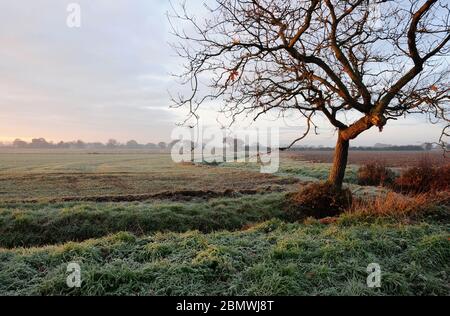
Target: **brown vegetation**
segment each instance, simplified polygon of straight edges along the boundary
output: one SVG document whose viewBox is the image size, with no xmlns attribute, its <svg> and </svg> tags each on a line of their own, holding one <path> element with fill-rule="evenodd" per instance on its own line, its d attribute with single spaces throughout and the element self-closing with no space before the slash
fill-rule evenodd
<svg viewBox="0 0 450 316">
<path fill-rule="evenodd" d="M 352 204 L 352 195 L 350 189 L 341 189 L 328 183 L 312 183 L 300 190 L 299 192 L 288 195 L 286 211 L 288 219 L 294 221 L 308 217 L 321 218 L 336 216 L 349 209 Z"/>
<path fill-rule="evenodd" d="M 447 192 L 420 194 L 413 196 L 407 196 L 394 192 L 390 192 L 385 195 L 370 199 L 355 199 L 352 206 L 349 210 L 349 213 L 364 216 L 368 216 L 402 218 L 412 219 L 416 216 L 423 216 L 433 212 L 436 207 L 446 207 L 447 211 L 450 204 L 450 194 Z"/>
<path fill-rule="evenodd" d="M 381 162 L 374 162 L 363 165 L 358 171 L 358 185 L 382 186 L 386 186 L 392 184 L 395 178 L 395 174 L 393 171 L 386 167 L 385 163 Z"/>
<path fill-rule="evenodd" d="M 394 185 L 394 189 L 399 192 L 411 194 L 418 194 L 427 192 L 450 191 L 450 164 L 439 167 L 435 167 L 427 160 L 423 160 L 419 166 L 407 169 L 402 173 L 400 177 L 395 180 Z"/>
</svg>

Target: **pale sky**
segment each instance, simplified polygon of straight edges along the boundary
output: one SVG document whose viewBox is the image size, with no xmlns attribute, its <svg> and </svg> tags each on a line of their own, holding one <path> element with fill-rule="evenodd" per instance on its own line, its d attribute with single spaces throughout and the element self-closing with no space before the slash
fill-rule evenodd
<svg viewBox="0 0 450 316">
<path fill-rule="evenodd" d="M 170 103 L 168 91 L 176 86 L 170 74 L 177 71 L 180 61 L 176 59 L 168 44 L 171 38 L 165 12 L 170 9 L 168 0 L 78 0 L 81 7 L 81 28 L 69 28 L 66 24 L 68 4 L 76 1 L 54 0 L 0 0 L 0 141 L 11 141 L 17 138 L 28 140 L 34 137 L 43 137 L 52 141 L 66 140 L 104 141 L 113 138 L 123 141 L 134 139 L 142 143 L 164 141 L 170 141 L 171 130 L 183 119 L 184 111 L 169 109 Z M 374 129 L 362 135 L 353 145 L 372 145 L 376 143 L 403 144 L 415 144 L 427 141 L 438 141 L 441 127 L 428 124 L 424 118 L 411 118 L 389 123 L 382 135 Z M 311 136 L 302 143 L 310 145 L 334 145 L 335 133 L 326 124 L 318 136 Z M 277 122 L 278 126 L 290 125 L 290 129 L 282 130 L 283 140 L 288 141 L 301 135 L 305 126 L 293 119 L 288 122 Z M 189 0 L 187 5 L 197 11 L 201 8 L 199 0 Z M 203 114 L 212 125 L 215 121 L 214 113 L 210 110 Z"/>
</svg>

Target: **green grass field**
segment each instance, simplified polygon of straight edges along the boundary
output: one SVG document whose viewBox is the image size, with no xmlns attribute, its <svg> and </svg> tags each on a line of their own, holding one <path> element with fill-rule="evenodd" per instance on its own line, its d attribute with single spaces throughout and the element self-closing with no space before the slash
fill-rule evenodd
<svg viewBox="0 0 450 316">
<path fill-rule="evenodd" d="M 330 221 L 307 220 L 303 222 L 287 223 L 283 212 L 286 194 L 309 182 L 325 179 L 330 164 L 315 164 L 283 156 L 280 171 L 274 175 L 259 174 L 257 166 L 249 164 L 227 164 L 215 166 L 172 163 L 169 155 L 142 153 L 108 153 L 102 154 L 34 152 L 32 153 L 0 153 L 0 295 L 308 295 L 450 295 L 450 208 L 447 200 L 409 208 L 415 199 L 406 198 L 401 212 L 386 204 L 386 212 L 378 214 L 356 209 Z M 357 166 L 350 166 L 346 180 L 357 197 L 369 197 L 386 194 L 385 189 L 355 186 Z M 67 265 L 73 261 L 81 265 L 83 286 L 71 289 L 66 285 Z M 366 286 L 367 265 L 378 262 L 382 270 L 382 288 L 370 288 Z"/>
</svg>

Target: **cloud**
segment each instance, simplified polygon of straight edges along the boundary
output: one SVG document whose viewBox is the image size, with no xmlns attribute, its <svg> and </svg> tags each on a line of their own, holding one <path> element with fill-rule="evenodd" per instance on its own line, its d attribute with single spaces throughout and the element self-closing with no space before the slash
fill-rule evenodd
<svg viewBox="0 0 450 316">
<path fill-rule="evenodd" d="M 77 0 L 81 7 L 82 28 L 67 28 L 67 5 L 74 1 L 34 0 L 17 0 L 0 2 L 0 138 L 31 137 L 41 136 L 53 140 L 82 138 L 88 141 L 105 140 L 111 137 L 124 141 L 132 137 L 142 142 L 168 140 L 172 129 L 187 111 L 169 109 L 170 102 L 167 91 L 175 88 L 174 79 L 168 74 L 176 71 L 179 64 L 169 46 L 169 26 L 164 13 L 170 8 L 168 0 Z M 425 131 L 418 132 L 417 120 L 412 119 L 388 128 L 383 139 L 371 131 L 368 135 L 361 138 L 361 142 L 392 142 L 405 143 L 438 138 L 438 127 L 428 127 Z M 333 130 L 327 125 L 321 129 L 321 136 L 308 138 L 308 143 L 334 143 Z M 293 126 L 285 138 L 297 136 L 294 130 L 303 131 L 302 123 L 294 119 L 288 123 Z M 220 107 L 214 104 L 202 115 L 211 122 L 215 122 L 216 116 L 213 110 Z M 196 13 L 201 5 L 200 1 L 187 3 Z M 267 125 L 272 121 L 266 120 L 261 125 Z"/>
<path fill-rule="evenodd" d="M 170 112 L 167 90 L 170 84 L 169 70 L 170 66 L 169 49 L 167 42 L 167 23 L 164 15 L 168 1 L 87 0 L 79 1 L 82 11 L 82 28 L 72 30 L 66 26 L 66 8 L 69 1 L 36 0 L 32 2 L 20 0 L 0 4 L 0 19 L 3 25 L 0 31 L 0 125 L 0 134 L 22 135 L 34 133 L 51 138 L 77 138 L 80 130 L 92 129 L 84 133 L 89 140 L 108 135 L 121 139 L 131 131 L 139 133 L 135 138 L 154 140 L 167 137 L 170 131 L 161 131 L 160 125 L 170 129 L 177 114 Z"/>
</svg>

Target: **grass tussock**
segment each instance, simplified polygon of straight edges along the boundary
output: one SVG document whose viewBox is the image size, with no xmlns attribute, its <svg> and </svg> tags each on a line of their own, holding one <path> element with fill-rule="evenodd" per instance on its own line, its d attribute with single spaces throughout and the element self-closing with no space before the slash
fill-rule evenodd
<svg viewBox="0 0 450 316">
<path fill-rule="evenodd" d="M 422 223 L 405 225 L 384 223 L 344 225 L 338 222 L 326 225 L 313 220 L 305 224 L 287 224 L 279 220 L 271 220 L 243 231 L 203 234 L 199 232 L 173 233 L 160 233 L 141 238 L 129 233 L 120 233 L 104 238 L 43 248 L 6 250 L 0 250 L 0 294 L 6 295 L 238 295 L 449 295 L 450 251 L 447 229 L 439 225 Z M 66 286 L 66 270 L 68 262 L 77 262 L 81 265 L 82 287 L 71 289 Z M 366 284 L 368 264 L 377 262 L 382 268 L 382 288 L 368 288 Z"/>
<path fill-rule="evenodd" d="M 347 210 L 352 205 L 352 192 L 348 189 L 339 189 L 325 182 L 313 183 L 308 185 L 297 192 L 289 195 L 287 199 L 286 214 L 287 218 L 292 221 L 301 220 L 308 217 L 321 218 L 336 216 Z"/>
<path fill-rule="evenodd" d="M 379 196 L 375 198 L 363 199 L 356 199 L 347 213 L 362 220 L 369 218 L 384 218 L 413 220 L 422 219 L 425 217 L 430 216 L 447 220 L 450 220 L 450 194 L 447 192 L 440 192 L 431 194 L 427 193 L 411 196 L 407 196 L 394 192 L 390 192 L 385 195 Z"/>
</svg>

